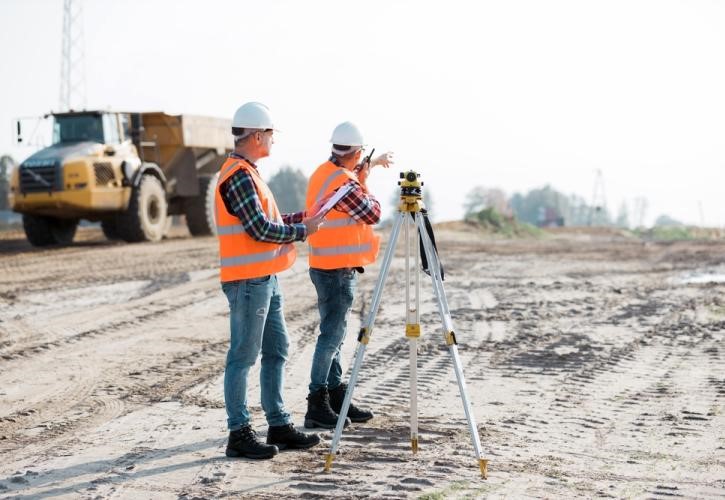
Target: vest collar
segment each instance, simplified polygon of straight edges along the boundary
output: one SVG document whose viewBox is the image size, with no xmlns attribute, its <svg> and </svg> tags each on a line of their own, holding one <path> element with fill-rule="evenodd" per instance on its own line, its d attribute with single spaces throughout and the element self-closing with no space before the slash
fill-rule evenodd
<svg viewBox="0 0 725 500">
<path fill-rule="evenodd" d="M 345 168 L 341 163 L 340 159 L 336 155 L 332 154 L 334 155 L 331 155 L 328 161 L 329 161 L 339 168 Z"/>
<path fill-rule="evenodd" d="M 245 161 L 247 163 L 251 166 L 256 170 L 258 170 L 258 168 L 255 163 L 254 163 L 242 155 L 239 154 L 235 152 L 229 153 L 229 157 Z"/>
<path fill-rule="evenodd" d="M 334 154 L 332 154 L 328 160 L 336 166 L 340 168 L 346 168 L 341 163 L 341 161 L 339 157 L 338 157 Z M 360 172 L 363 163 L 361 163 L 357 165 L 350 171 L 356 174 Z"/>
</svg>

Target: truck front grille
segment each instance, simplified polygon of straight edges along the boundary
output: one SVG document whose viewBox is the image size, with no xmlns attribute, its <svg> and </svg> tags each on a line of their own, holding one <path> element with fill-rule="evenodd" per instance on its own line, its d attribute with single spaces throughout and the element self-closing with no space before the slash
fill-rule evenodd
<svg viewBox="0 0 725 500">
<path fill-rule="evenodd" d="M 104 186 L 110 183 L 114 180 L 114 173 L 110 162 L 95 162 L 94 165 L 95 178 L 97 186 Z"/>
<path fill-rule="evenodd" d="M 20 191 L 23 193 L 46 192 L 58 190 L 57 187 L 58 170 L 55 165 L 47 166 L 40 166 L 32 167 L 24 165 L 20 167 Z"/>
</svg>

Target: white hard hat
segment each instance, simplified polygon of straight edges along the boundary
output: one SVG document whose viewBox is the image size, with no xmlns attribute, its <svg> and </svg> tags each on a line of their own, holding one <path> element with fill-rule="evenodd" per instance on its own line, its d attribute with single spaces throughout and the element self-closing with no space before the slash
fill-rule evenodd
<svg viewBox="0 0 725 500">
<path fill-rule="evenodd" d="M 348 121 L 340 124 L 334 129 L 331 137 L 330 142 L 335 145 L 363 147 L 364 143 L 362 134 L 358 128 L 354 123 Z"/>
<path fill-rule="evenodd" d="M 263 104 L 256 102 L 248 102 L 238 108 L 234 115 L 232 122 L 232 128 L 256 129 L 263 130 L 275 128 L 271 118 L 268 107 Z"/>
</svg>

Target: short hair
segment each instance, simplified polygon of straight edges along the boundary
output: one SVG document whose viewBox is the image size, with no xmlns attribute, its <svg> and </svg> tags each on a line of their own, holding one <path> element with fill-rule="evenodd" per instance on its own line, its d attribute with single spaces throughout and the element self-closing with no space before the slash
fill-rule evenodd
<svg viewBox="0 0 725 500">
<path fill-rule="evenodd" d="M 332 147 L 332 154 L 340 158 L 347 158 L 355 154 L 361 148 L 359 147 L 351 146 L 347 145 L 343 145 L 333 144 Z"/>
<path fill-rule="evenodd" d="M 248 128 L 232 127 L 232 132 L 234 139 L 234 145 L 237 146 L 241 142 L 251 137 L 255 133 L 260 132 L 266 132 L 274 129 L 266 129 Z"/>
<path fill-rule="evenodd" d="M 251 135 L 248 129 L 237 127 L 232 127 L 232 133 L 234 141 L 235 148 L 239 143 L 243 141 Z"/>
</svg>

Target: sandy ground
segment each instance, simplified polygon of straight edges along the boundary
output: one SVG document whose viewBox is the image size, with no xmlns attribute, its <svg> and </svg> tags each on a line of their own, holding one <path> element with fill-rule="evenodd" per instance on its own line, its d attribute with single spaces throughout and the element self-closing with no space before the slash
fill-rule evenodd
<svg viewBox="0 0 725 500">
<path fill-rule="evenodd" d="M 395 259 L 355 397 L 376 412 L 375 420 L 346 431 L 331 474 L 322 470 L 331 435 L 323 432 L 325 445 L 305 452 L 284 452 L 268 462 L 225 458 L 226 429 L 221 386 L 228 338 L 227 305 L 217 281 L 215 239 L 175 237 L 157 244 L 108 244 L 96 229 L 82 229 L 78 243 L 66 249 L 32 250 L 18 232 L 0 235 L 0 498 L 276 498 L 545 497 L 722 498 L 725 494 L 725 283 L 711 283 L 701 274 L 725 272 L 725 242 L 643 243 L 608 233 L 557 232 L 542 240 L 494 241 L 473 233 L 449 228 L 437 233 L 447 274 L 446 287 L 472 402 L 489 468 L 489 480 L 480 478 L 453 371 L 428 283 L 424 281 L 423 336 L 419 350 L 420 452 L 415 456 L 410 453 L 408 422 L 408 348 L 403 325 L 402 257 Z M 288 367 L 286 402 L 297 423 L 302 424 L 310 363 L 318 321 L 313 289 L 306 272 L 306 258 L 281 276 L 292 353 Z M 368 308 L 378 267 L 371 267 L 361 280 L 349 327 L 354 333 Z M 266 427 L 260 407 L 257 370 L 250 377 L 255 428 L 264 436 Z M 344 363 L 350 366 L 356 344 L 354 334 L 345 343 Z"/>
</svg>

